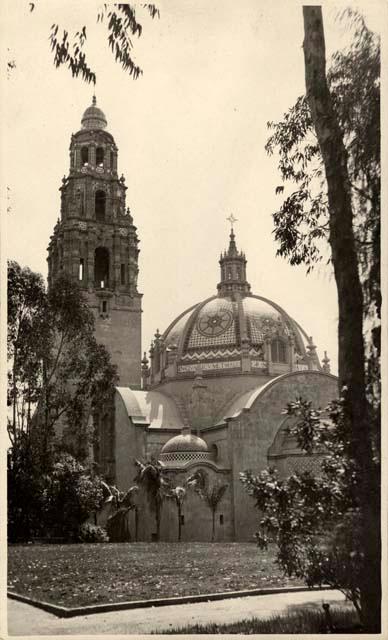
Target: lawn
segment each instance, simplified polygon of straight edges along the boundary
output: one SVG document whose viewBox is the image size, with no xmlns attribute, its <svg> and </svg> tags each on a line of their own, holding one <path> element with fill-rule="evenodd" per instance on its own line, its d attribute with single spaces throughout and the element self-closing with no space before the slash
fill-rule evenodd
<svg viewBox="0 0 388 640">
<path fill-rule="evenodd" d="M 324 614 L 319 611 L 302 611 L 286 615 L 274 616 L 268 619 L 248 619 L 233 623 L 222 625 L 211 624 L 180 627 L 163 631 L 163 634 L 178 634 L 182 635 L 203 634 L 238 634 L 242 635 L 261 634 L 319 634 L 336 632 L 328 630 Z M 337 632 L 358 633 L 362 632 L 355 610 L 349 607 L 339 609 L 333 609 L 331 614 L 334 628 Z"/>
<path fill-rule="evenodd" d="M 8 552 L 8 589 L 16 593 L 62 606 L 71 607 L 103 603 L 118 602 L 258 588 L 277 587 L 302 584 L 285 577 L 274 562 L 275 549 L 271 548 L 265 552 L 259 550 L 254 543 L 123 543 L 117 544 L 31 545 L 10 546 Z"/>
</svg>

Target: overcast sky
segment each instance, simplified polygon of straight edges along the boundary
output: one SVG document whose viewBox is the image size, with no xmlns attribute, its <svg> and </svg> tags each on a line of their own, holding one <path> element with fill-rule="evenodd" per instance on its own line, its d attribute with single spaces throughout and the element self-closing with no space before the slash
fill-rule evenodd
<svg viewBox="0 0 388 640">
<path fill-rule="evenodd" d="M 29 13 L 25 1 L 2 4 L 9 59 L 15 59 L 16 66 L 5 85 L 7 136 L 3 141 L 3 167 L 9 188 L 8 256 L 47 276 L 46 248 L 59 212 L 61 176 L 68 174 L 70 135 L 79 129 L 83 111 L 91 102 L 93 89 L 64 69 L 54 69 L 48 39 L 50 25 L 55 21 L 71 33 L 88 23 L 88 60 L 97 72 L 96 103 L 102 108 L 119 149 L 119 172 L 126 176 L 127 198 L 141 240 L 139 287 L 143 294 L 143 350 L 147 349 L 156 327 L 163 331 L 173 319 L 187 307 L 215 293 L 219 277 L 218 255 L 228 244 L 229 226 L 226 219 L 232 211 L 238 221 L 235 226 L 237 245 L 246 252 L 248 277 L 253 292 L 278 302 L 314 339 L 321 358 L 326 348 L 336 372 L 337 354 L 337 311 L 336 290 L 330 267 L 322 266 L 307 277 L 303 267 L 295 268 L 277 256 L 271 215 L 281 203 L 281 196 L 275 196 L 275 187 L 281 183 L 275 158 L 269 158 L 263 149 L 268 136 L 267 121 L 279 119 L 304 91 L 302 3 L 252 0 L 159 0 L 161 19 L 152 21 L 139 2 L 138 16 L 143 25 L 143 36 L 134 41 L 134 56 L 145 72 L 136 82 L 124 73 L 107 50 L 105 27 L 95 24 L 97 2 L 54 1 L 37 3 L 34 13 Z M 324 22 L 328 57 L 349 38 L 343 27 L 335 18 L 341 3 L 324 3 Z M 386 3 L 371 0 L 357 5 L 375 31 L 386 18 Z"/>
</svg>

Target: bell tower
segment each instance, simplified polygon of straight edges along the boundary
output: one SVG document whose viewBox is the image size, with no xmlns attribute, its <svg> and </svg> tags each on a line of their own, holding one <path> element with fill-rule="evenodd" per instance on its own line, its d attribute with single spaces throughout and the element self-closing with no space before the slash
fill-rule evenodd
<svg viewBox="0 0 388 640">
<path fill-rule="evenodd" d="M 71 137 L 69 174 L 62 179 L 60 217 L 56 224 L 48 246 L 48 287 L 54 287 L 56 278 L 62 274 L 70 274 L 85 292 L 88 303 L 95 316 L 95 331 L 97 341 L 105 346 L 110 353 L 112 361 L 117 367 L 121 386 L 141 386 L 141 295 L 137 289 L 139 242 L 131 214 L 126 205 L 126 188 L 124 176 L 118 177 L 117 168 L 118 150 L 113 137 L 106 129 L 107 121 L 103 112 L 97 107 L 95 96 L 92 104 L 84 113 L 81 122 L 81 129 Z"/>
</svg>

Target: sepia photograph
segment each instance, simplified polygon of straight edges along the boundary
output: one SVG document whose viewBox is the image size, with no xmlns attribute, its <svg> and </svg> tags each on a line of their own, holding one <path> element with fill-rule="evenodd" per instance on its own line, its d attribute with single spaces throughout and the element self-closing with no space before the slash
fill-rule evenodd
<svg viewBox="0 0 388 640">
<path fill-rule="evenodd" d="M 332 0 L 306 5 L 298 0 L 157 0 L 153 3 L 106 4 L 88 0 L 5 0 L 0 7 L 2 36 L 1 117 L 1 231 L 2 479 L 1 522 L 3 595 L 0 637 L 77 637 L 142 636 L 354 634 L 385 638 L 386 501 L 381 440 L 382 364 L 385 346 L 381 273 L 386 276 L 386 244 L 381 246 L 381 89 L 388 14 L 387 0 Z"/>
</svg>

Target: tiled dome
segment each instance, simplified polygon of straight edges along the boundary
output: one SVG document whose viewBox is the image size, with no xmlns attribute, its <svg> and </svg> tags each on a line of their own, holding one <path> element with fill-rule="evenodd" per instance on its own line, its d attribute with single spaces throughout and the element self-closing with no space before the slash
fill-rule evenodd
<svg viewBox="0 0 388 640">
<path fill-rule="evenodd" d="M 175 453 L 184 451 L 185 452 L 208 452 L 208 447 L 206 442 L 201 438 L 190 433 L 184 434 L 182 433 L 176 436 L 175 436 L 166 442 L 162 449 L 162 453 L 169 453 L 173 452 Z"/>
<path fill-rule="evenodd" d="M 321 370 L 321 366 L 312 341 L 299 325 L 275 302 L 252 293 L 246 274 L 246 254 L 237 250 L 234 233 L 232 229 L 228 250 L 222 253 L 220 258 L 221 278 L 217 287 L 218 293 L 186 310 L 174 320 L 162 335 L 157 331 L 150 353 L 152 362 L 151 382 L 170 377 L 220 376 L 241 374 L 266 375 L 277 375 L 291 371 L 309 369 Z"/>
<path fill-rule="evenodd" d="M 208 461 L 211 460 L 211 454 L 208 449 L 207 443 L 203 439 L 184 430 L 184 432 L 172 438 L 166 442 L 161 451 L 160 458 L 161 462 L 168 466 L 181 466 L 188 463 Z"/>
<path fill-rule="evenodd" d="M 96 106 L 96 99 L 94 95 L 92 105 L 85 110 L 81 122 L 83 129 L 105 129 L 107 126 L 107 121 L 105 115 L 101 109 Z"/>
</svg>

